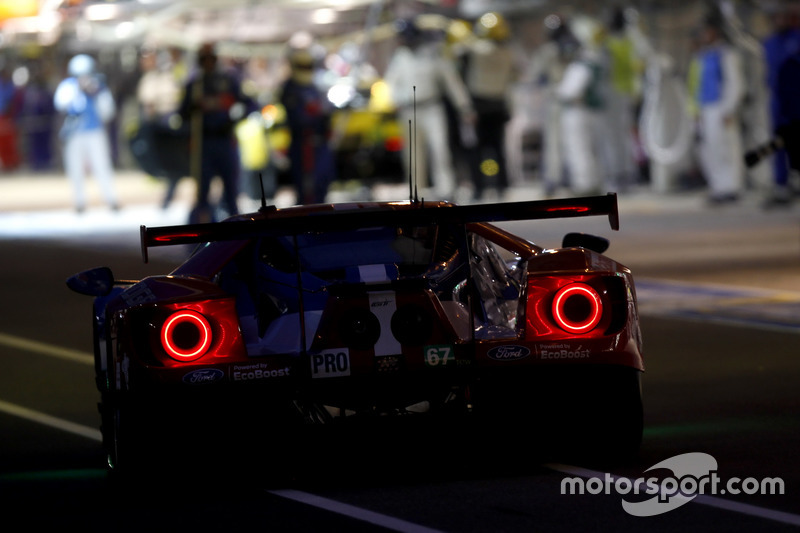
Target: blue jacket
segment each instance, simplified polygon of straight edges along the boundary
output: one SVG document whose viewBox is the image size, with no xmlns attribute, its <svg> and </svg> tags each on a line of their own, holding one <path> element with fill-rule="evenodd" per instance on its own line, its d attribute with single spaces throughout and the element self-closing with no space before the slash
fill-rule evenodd
<svg viewBox="0 0 800 533">
<path fill-rule="evenodd" d="M 104 123 L 112 117 L 114 112 L 114 103 L 110 91 L 98 78 L 97 83 L 97 90 L 90 93 L 83 90 L 77 78 L 70 77 L 63 80 L 58 86 L 54 95 L 54 105 L 57 110 L 67 115 L 64 127 L 62 131 L 62 136 L 84 131 L 90 131 L 104 128 Z"/>
</svg>

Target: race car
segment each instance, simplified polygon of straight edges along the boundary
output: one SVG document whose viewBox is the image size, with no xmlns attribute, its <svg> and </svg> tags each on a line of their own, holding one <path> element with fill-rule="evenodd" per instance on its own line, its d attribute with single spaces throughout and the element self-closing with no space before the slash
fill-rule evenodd
<svg viewBox="0 0 800 533">
<path fill-rule="evenodd" d="M 384 428 L 424 419 L 430 428 L 451 427 L 444 421 L 456 421 L 473 436 L 517 435 L 500 453 L 526 453 L 536 441 L 558 442 L 557 448 L 619 457 L 637 453 L 642 435 L 641 374 L 644 370 L 634 281 L 629 269 L 603 255 L 609 241 L 596 236 L 569 233 L 560 249 L 545 249 L 500 228 L 491 222 L 605 215 L 615 230 L 619 224 L 616 195 L 464 206 L 443 202 L 409 201 L 298 206 L 282 209 L 264 205 L 257 213 L 235 216 L 223 222 L 140 229 L 144 262 L 153 246 L 197 244 L 190 257 L 168 275 L 120 282 L 106 266 L 71 276 L 67 286 L 94 299 L 94 348 L 103 440 L 112 471 L 133 470 L 155 462 L 169 466 L 192 452 L 207 461 L 221 450 L 249 450 L 276 463 L 314 427 L 348 428 L 380 423 Z"/>
</svg>

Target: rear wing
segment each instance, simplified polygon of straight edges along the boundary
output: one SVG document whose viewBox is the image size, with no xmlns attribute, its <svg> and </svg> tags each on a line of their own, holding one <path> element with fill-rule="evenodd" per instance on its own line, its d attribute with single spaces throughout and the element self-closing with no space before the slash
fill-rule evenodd
<svg viewBox="0 0 800 533">
<path fill-rule="evenodd" d="M 504 203 L 483 204 L 462 206 L 446 204 L 415 202 L 400 209 L 385 205 L 348 210 L 333 210 L 308 212 L 292 216 L 279 216 L 254 219 L 149 228 L 141 225 L 141 242 L 143 261 L 148 263 L 148 248 L 160 246 L 201 243 L 228 240 L 244 240 L 260 236 L 275 235 L 297 235 L 306 233 L 351 230 L 365 227 L 445 224 L 464 225 L 469 223 L 498 222 L 607 215 L 611 228 L 615 231 L 619 229 L 619 217 L 616 193 L 610 193 L 604 196 L 598 196 Z"/>
</svg>

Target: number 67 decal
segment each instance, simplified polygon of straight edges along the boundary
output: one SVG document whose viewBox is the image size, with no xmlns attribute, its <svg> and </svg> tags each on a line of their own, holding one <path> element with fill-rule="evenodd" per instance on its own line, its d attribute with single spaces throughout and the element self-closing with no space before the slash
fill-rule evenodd
<svg viewBox="0 0 800 533">
<path fill-rule="evenodd" d="M 431 345 L 424 348 L 425 365 L 433 367 L 438 366 L 442 366 L 455 361 L 453 346 L 449 345 Z"/>
</svg>

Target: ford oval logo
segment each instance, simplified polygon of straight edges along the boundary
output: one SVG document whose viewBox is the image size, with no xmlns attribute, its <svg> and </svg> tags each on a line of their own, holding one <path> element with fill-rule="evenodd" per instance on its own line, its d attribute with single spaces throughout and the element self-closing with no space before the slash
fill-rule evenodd
<svg viewBox="0 0 800 533">
<path fill-rule="evenodd" d="M 187 384 L 196 385 L 210 384 L 215 383 L 223 379 L 225 375 L 224 372 L 218 369 L 210 368 L 205 368 L 203 369 L 198 369 L 183 376 L 182 381 Z"/>
<path fill-rule="evenodd" d="M 524 346 L 510 345 L 502 345 L 490 349 L 487 354 L 489 358 L 498 361 L 513 361 L 522 359 L 528 357 L 530 354 L 530 350 Z"/>
</svg>

